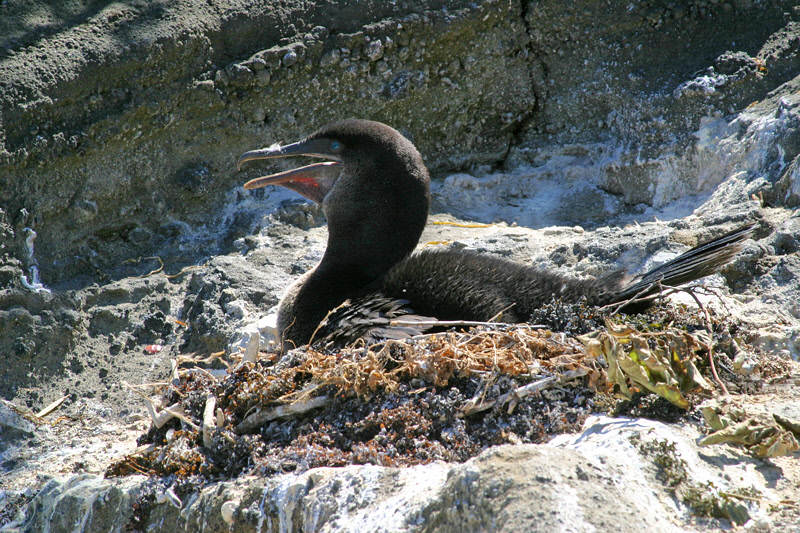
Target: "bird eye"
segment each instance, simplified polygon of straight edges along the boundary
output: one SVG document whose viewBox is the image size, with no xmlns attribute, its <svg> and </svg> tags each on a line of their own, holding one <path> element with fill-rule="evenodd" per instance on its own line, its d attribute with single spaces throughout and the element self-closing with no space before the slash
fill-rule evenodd
<svg viewBox="0 0 800 533">
<path fill-rule="evenodd" d="M 330 146 L 331 150 L 338 152 L 339 151 L 342 149 L 342 145 L 340 142 L 336 141 L 332 141 L 331 145 Z"/>
</svg>

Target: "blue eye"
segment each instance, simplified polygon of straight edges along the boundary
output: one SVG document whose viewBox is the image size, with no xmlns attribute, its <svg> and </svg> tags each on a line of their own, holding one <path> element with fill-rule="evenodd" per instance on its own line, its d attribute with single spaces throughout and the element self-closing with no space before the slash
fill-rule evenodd
<svg viewBox="0 0 800 533">
<path fill-rule="evenodd" d="M 330 148 L 334 151 L 339 151 L 342 147 L 341 143 L 337 141 L 333 141 L 330 146 Z"/>
</svg>

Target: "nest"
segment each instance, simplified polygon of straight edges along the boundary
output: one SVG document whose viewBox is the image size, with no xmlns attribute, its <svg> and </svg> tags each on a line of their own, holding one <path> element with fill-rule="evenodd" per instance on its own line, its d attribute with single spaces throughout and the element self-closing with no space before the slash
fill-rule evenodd
<svg viewBox="0 0 800 533">
<path fill-rule="evenodd" d="M 480 327 L 466 332 L 454 331 L 335 350 L 309 347 L 294 350 L 283 356 L 263 352 L 256 362 L 241 361 L 225 369 L 209 370 L 201 366 L 219 366 L 220 362 L 184 357 L 175 362 L 172 381 L 160 385 L 160 397 L 154 401 L 144 396 L 154 420 L 153 427 L 139 439 L 140 449 L 111 465 L 106 474 L 116 476 L 137 473 L 208 481 L 236 477 L 247 471 L 263 474 L 305 470 L 312 467 L 357 464 L 408 466 L 437 460 L 463 462 L 490 446 L 505 443 L 542 443 L 555 434 L 578 431 L 591 412 L 619 412 L 648 402 L 660 418 L 680 418 L 715 389 L 706 364 L 714 343 L 700 324 L 702 318 L 679 307 L 659 306 L 654 312 L 638 317 L 634 327 L 609 324 L 607 328 L 576 337 L 528 325 Z M 730 337 L 735 325 L 719 322 L 713 324 L 715 339 Z M 604 318 L 577 308 L 571 311 L 584 324 Z M 649 390 L 667 399 L 641 401 Z M 716 358 L 728 361 L 724 353 Z"/>
</svg>

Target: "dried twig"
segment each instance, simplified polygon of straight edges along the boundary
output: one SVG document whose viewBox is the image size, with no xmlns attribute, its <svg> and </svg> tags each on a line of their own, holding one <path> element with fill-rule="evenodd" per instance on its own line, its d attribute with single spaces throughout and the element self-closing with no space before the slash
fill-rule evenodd
<svg viewBox="0 0 800 533">
<path fill-rule="evenodd" d="M 145 400 L 146 407 L 156 428 L 161 428 L 168 421 L 175 417 L 179 418 L 183 422 L 193 429 L 194 431 L 198 431 L 200 428 L 184 414 L 180 403 L 176 403 L 158 412 L 152 400 L 127 382 L 123 380 L 121 383 L 122 386 L 135 393 Z"/>
<path fill-rule="evenodd" d="M 202 432 L 203 444 L 205 448 L 210 449 L 213 443 L 213 432 L 217 427 L 215 415 L 216 403 L 216 399 L 213 394 L 209 394 L 206 400 L 204 411 L 202 427 Z"/>
<path fill-rule="evenodd" d="M 470 326 L 474 327 L 481 326 L 489 326 L 493 327 L 498 326 L 510 326 L 510 324 L 495 322 L 469 321 L 462 320 L 448 321 L 441 320 L 419 321 L 405 321 L 401 318 L 388 321 L 390 326 L 427 326 L 431 327 L 436 326 L 446 327 L 463 326 Z"/>
<path fill-rule="evenodd" d="M 515 389 L 506 393 L 495 399 L 488 400 L 484 400 L 485 388 L 482 392 L 481 395 L 474 397 L 466 403 L 462 408 L 463 416 L 467 416 L 490 409 L 498 403 L 502 405 L 509 401 L 513 397 L 519 395 L 522 397 L 547 389 L 555 385 L 559 380 L 558 376 L 550 376 L 530 384 Z"/>
<path fill-rule="evenodd" d="M 190 271 L 196 270 L 204 267 L 208 264 L 206 263 L 200 265 L 193 265 L 186 267 L 182 269 L 177 273 L 172 275 L 165 275 L 165 277 L 169 279 L 173 279 L 178 277 Z"/>
<path fill-rule="evenodd" d="M 671 293 L 664 294 L 663 289 L 659 280 L 652 283 L 644 288 L 629 299 L 623 302 L 617 302 L 603 306 L 598 309 L 602 310 L 614 308 L 610 315 L 616 315 L 621 309 L 630 304 L 648 300 L 655 298 L 664 298 Z M 654 296 L 641 297 L 646 293 L 650 291 L 654 286 L 658 286 L 658 294 Z"/>
<path fill-rule="evenodd" d="M 516 302 L 509 305 L 501 310 L 489 319 L 489 322 L 493 323 L 498 322 L 500 318 L 506 311 L 510 309 L 516 305 Z"/>
<path fill-rule="evenodd" d="M 431 225 L 443 225 L 456 227 L 463 228 L 488 228 L 493 226 L 493 224 L 473 223 L 461 223 L 446 221 L 431 221 Z"/>
<path fill-rule="evenodd" d="M 524 398 L 531 395 L 553 387 L 560 382 L 565 382 L 588 374 L 587 368 L 578 368 L 565 372 L 561 375 L 553 375 L 515 389 L 506 393 L 495 399 L 485 401 L 478 396 L 474 397 L 465 404 L 462 408 L 463 415 L 467 416 L 490 409 L 497 404 L 503 405 L 510 401 L 515 403 Z"/>
<path fill-rule="evenodd" d="M 726 386 L 719 377 L 716 369 L 713 354 L 714 356 L 714 350 L 713 329 L 710 316 L 706 308 L 694 292 L 691 287 L 680 288 L 680 291 L 688 293 L 693 298 L 704 315 L 705 323 L 706 328 L 709 334 L 709 344 L 707 344 L 709 365 L 713 376 L 716 382 L 721 388 L 725 395 L 729 397 L 730 394 Z"/>
<path fill-rule="evenodd" d="M 161 258 L 157 256 L 152 256 L 154 257 L 147 257 L 143 259 L 148 260 L 154 260 L 154 259 L 158 261 L 160 266 L 157 269 L 153 270 L 146 274 L 137 277 L 140 278 L 145 278 L 160 272 L 164 269 L 164 265 L 162 260 Z"/>
<path fill-rule="evenodd" d="M 70 396 L 64 396 L 53 402 L 34 415 L 39 418 L 43 418 L 50 414 L 61 406 Z"/>
<path fill-rule="evenodd" d="M 282 405 L 266 411 L 257 412 L 244 419 L 234 430 L 238 434 L 248 433 L 256 429 L 267 422 L 277 418 L 283 418 L 304 413 L 319 407 L 325 406 L 331 402 L 332 398 L 328 396 L 319 396 L 309 399 L 308 401 Z"/>
</svg>

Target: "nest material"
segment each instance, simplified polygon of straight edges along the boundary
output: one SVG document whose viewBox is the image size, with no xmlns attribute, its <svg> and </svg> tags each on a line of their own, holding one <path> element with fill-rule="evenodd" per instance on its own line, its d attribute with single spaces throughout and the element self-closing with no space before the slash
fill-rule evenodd
<svg viewBox="0 0 800 533">
<path fill-rule="evenodd" d="M 589 414 L 638 403 L 646 390 L 669 389 L 673 402 L 687 408 L 708 395 L 708 387 L 696 387 L 697 381 L 681 379 L 690 364 L 692 372 L 707 373 L 702 357 L 709 341 L 695 342 L 687 330 L 700 330 L 698 317 L 681 308 L 661 308 L 636 320 L 636 329 L 609 330 L 617 339 L 638 338 L 635 349 L 614 347 L 614 373 L 609 380 L 610 353 L 587 344 L 590 334 L 579 339 L 526 325 L 483 327 L 466 332 L 448 332 L 369 345 L 359 344 L 340 350 L 301 348 L 280 358 L 275 354 L 264 354 L 255 362 L 241 361 L 226 372 L 210 372 L 198 367 L 176 370 L 172 382 L 163 386 L 160 404 L 170 407 L 158 414 L 153 406 L 154 427 L 140 438 L 140 449 L 109 467 L 108 475 L 127 475 L 135 472 L 211 480 L 234 477 L 251 470 L 266 474 L 318 467 L 365 463 L 389 466 L 421 464 L 436 460 L 464 461 L 496 443 L 545 442 L 554 434 L 578 431 Z M 671 378 L 658 360 L 648 361 L 648 345 L 654 354 L 660 346 L 686 346 L 677 359 L 681 366 Z M 668 418 L 685 417 L 687 412 L 664 402 L 651 412 Z M 716 323 L 718 337 L 731 334 L 732 325 Z M 581 308 L 572 311 L 583 320 L 599 320 Z M 625 366 L 637 365 L 635 377 L 619 374 Z M 668 388 L 657 384 L 668 380 Z M 661 331 L 642 334 L 647 329 Z"/>
</svg>

